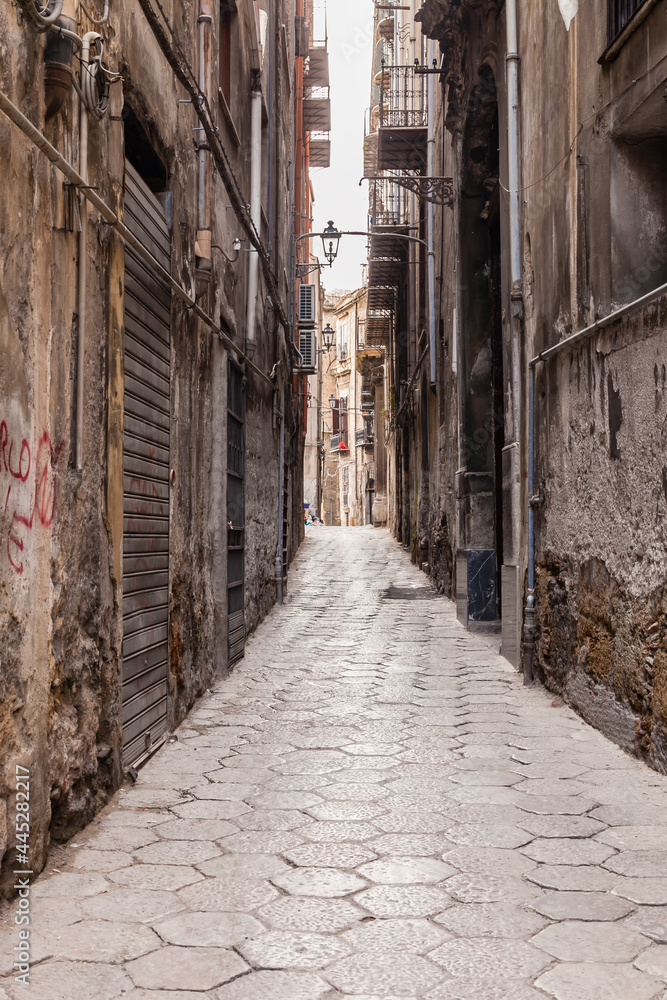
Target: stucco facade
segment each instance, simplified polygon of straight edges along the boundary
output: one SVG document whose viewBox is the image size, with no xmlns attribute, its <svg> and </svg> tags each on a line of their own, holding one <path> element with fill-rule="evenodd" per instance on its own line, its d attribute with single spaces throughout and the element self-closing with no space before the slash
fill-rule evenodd
<svg viewBox="0 0 667 1000">
<path fill-rule="evenodd" d="M 367 524 L 386 525 L 387 511 L 384 387 L 386 375 L 385 354 L 382 348 L 369 344 L 366 335 L 367 313 L 367 288 L 363 286 L 355 291 L 336 290 L 325 294 L 321 325 L 330 327 L 333 342 L 329 350 L 321 346 L 318 373 L 312 380 L 319 388 L 311 390 L 311 420 L 320 427 L 319 512 L 328 525 L 357 526 Z"/>
</svg>

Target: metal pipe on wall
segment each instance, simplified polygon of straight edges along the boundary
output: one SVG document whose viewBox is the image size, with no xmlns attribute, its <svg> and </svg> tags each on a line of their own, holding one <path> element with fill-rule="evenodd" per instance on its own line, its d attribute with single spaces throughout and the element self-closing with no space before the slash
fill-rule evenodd
<svg viewBox="0 0 667 1000">
<path fill-rule="evenodd" d="M 506 0 L 505 8 L 506 28 L 507 103 L 508 129 L 508 176 L 510 235 L 510 271 L 512 286 L 521 282 L 520 197 L 519 187 L 520 165 L 519 134 L 520 130 L 519 113 L 519 89 L 518 85 L 519 67 L 517 9 L 517 0 Z"/>
<path fill-rule="evenodd" d="M 82 472 L 83 464 L 85 352 L 85 343 L 87 295 L 87 257 L 88 209 L 85 191 L 81 191 L 79 196 L 80 216 L 80 228 L 78 244 L 78 291 L 77 382 L 76 409 L 76 450 L 75 459 L 77 472 Z M 79 172 L 83 185 L 88 185 L 88 111 L 84 101 L 80 98 L 79 107 Z M 91 40 L 98 37 L 97 33 L 89 32 L 83 36 L 80 56 L 82 81 L 89 66 Z"/>
<path fill-rule="evenodd" d="M 506 0 L 505 10 L 506 30 L 506 66 L 508 157 L 508 181 L 511 306 L 510 311 L 512 374 L 512 418 L 511 439 L 507 447 L 518 448 L 521 440 L 521 414 L 522 392 L 521 384 L 522 354 L 521 348 L 523 305 L 522 278 L 520 189 L 520 132 L 518 23 L 517 0 Z M 517 495 L 513 500 L 513 557 L 518 560 L 520 548 L 520 520 L 521 498 Z"/>
<path fill-rule="evenodd" d="M 195 251 L 197 262 L 197 296 L 204 293 L 210 281 L 212 272 L 211 193 L 210 158 L 209 147 L 205 139 L 200 139 L 198 151 L 198 194 L 197 233 Z M 200 91 L 208 100 L 210 96 L 212 13 L 212 0 L 199 0 L 198 32 L 199 54 L 199 64 L 198 83 Z"/>
<path fill-rule="evenodd" d="M 501 574 L 506 566 L 514 582 L 514 588 L 505 584 L 502 593 L 503 605 L 511 600 L 509 596 L 513 591 L 519 606 L 522 553 L 522 511 L 523 497 L 522 438 L 522 357 L 523 323 L 522 250 L 520 187 L 521 167 L 519 84 L 520 57 L 518 47 L 518 0 L 506 0 L 505 9 L 506 47 L 507 151 L 509 227 L 510 295 L 509 310 L 511 373 L 511 425 L 507 441 L 502 451 L 503 467 L 507 458 L 509 466 L 509 481 L 510 533 L 504 533 Z M 510 615 L 504 606 L 500 612 L 503 623 L 502 644 L 517 649 L 516 666 L 520 664 L 521 635 L 519 621 L 514 627 L 511 623 L 517 610 Z M 524 635 L 528 644 L 524 646 L 524 658 L 529 655 L 530 610 L 526 604 Z"/>
<path fill-rule="evenodd" d="M 277 550 L 275 562 L 276 594 L 277 603 L 282 605 L 283 601 L 283 514 L 284 466 L 284 401 L 281 407 L 279 445 L 279 465 L 278 532 Z"/>
<path fill-rule="evenodd" d="M 251 166 L 250 189 L 250 214 L 252 222 L 257 232 L 261 233 L 261 197 L 262 175 L 262 93 L 258 84 L 251 94 Z M 259 265 L 258 251 L 251 247 L 249 258 L 246 318 L 246 353 L 252 358 L 256 347 L 256 320 L 258 289 Z"/>
<path fill-rule="evenodd" d="M 428 300 L 429 324 L 429 353 L 430 381 L 432 387 L 436 385 L 436 327 L 435 304 L 435 260 L 434 237 L 434 205 L 432 201 L 427 202 L 427 241 L 428 245 L 427 258 Z M 434 122 L 434 103 L 435 75 L 431 72 L 428 76 L 427 167 L 427 177 L 434 177 L 435 147 Z M 433 41 L 429 39 L 427 46 L 427 63 L 430 69 L 434 60 L 435 46 Z"/>
<path fill-rule="evenodd" d="M 270 386 L 276 388 L 273 379 L 254 364 L 215 321 L 200 307 L 196 301 L 152 255 L 128 229 L 96 191 L 86 184 L 79 173 L 13 103 L 1 89 L 0 92 L 0 109 L 70 182 L 81 191 L 84 197 L 100 214 L 103 220 L 133 249 L 135 253 L 167 283 L 170 288 L 219 338 L 236 357 L 239 362 L 243 362 Z"/>
</svg>

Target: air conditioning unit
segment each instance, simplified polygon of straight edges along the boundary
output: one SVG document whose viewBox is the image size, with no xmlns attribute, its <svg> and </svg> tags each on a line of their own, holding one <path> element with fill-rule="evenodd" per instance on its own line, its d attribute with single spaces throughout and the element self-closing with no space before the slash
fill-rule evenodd
<svg viewBox="0 0 667 1000">
<path fill-rule="evenodd" d="M 317 367 L 317 335 L 315 329 L 303 329 L 299 331 L 299 349 L 302 359 L 299 368 L 299 372 L 303 374 L 315 374 Z"/>
<path fill-rule="evenodd" d="M 316 284 L 301 284 L 298 289 L 298 321 L 300 325 L 308 326 L 316 324 L 317 312 Z"/>
</svg>

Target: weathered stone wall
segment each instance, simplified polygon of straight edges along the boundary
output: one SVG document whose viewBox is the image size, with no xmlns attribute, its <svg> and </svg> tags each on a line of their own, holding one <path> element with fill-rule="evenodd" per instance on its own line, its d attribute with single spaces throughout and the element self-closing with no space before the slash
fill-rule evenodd
<svg viewBox="0 0 667 1000">
<path fill-rule="evenodd" d="M 537 367 L 536 416 L 536 486 L 545 500 L 535 508 L 537 567 L 536 673 L 616 742 L 663 770 L 667 767 L 665 708 L 667 523 L 667 307 L 664 299 L 634 311 L 580 345 Z M 521 206 L 523 285 L 520 358 L 522 397 L 520 451 L 503 456 L 504 559 L 517 564 L 524 602 L 527 559 L 527 371 L 530 358 L 667 280 L 667 209 L 663 176 L 667 142 L 664 108 L 667 3 L 662 0 L 622 46 L 615 60 L 597 62 L 607 46 L 606 5 L 582 5 L 567 31 L 558 5 L 519 4 L 519 46 L 521 61 Z M 516 364 L 511 348 L 508 260 L 507 143 L 504 85 L 504 13 L 493 4 L 426 0 L 420 16 L 424 33 L 442 43 L 444 88 L 437 87 L 435 128 L 436 174 L 454 177 L 454 213 L 436 211 L 439 336 L 437 401 L 431 398 L 426 422 L 416 393 L 406 418 L 406 438 L 396 435 L 396 509 L 392 526 L 440 588 L 451 594 L 456 580 L 455 551 L 469 547 L 479 513 L 464 486 L 470 442 L 490 443 L 489 427 L 469 421 L 479 391 L 473 377 L 482 352 L 470 353 L 479 296 L 467 302 L 471 287 L 465 260 L 484 220 L 500 209 L 504 399 L 492 418 L 503 423 L 507 442 L 513 426 L 511 374 Z M 466 130 L 480 105 L 474 93 L 490 70 L 497 84 L 500 189 L 470 214 L 471 177 L 466 148 L 475 164 L 486 162 L 485 139 Z M 427 468 L 418 469 L 427 423 L 430 441 Z M 458 305 L 458 354 L 453 356 L 452 315 Z M 492 514 L 487 510 L 477 531 L 493 528 Z M 400 468 L 408 453 L 409 474 Z"/>
<path fill-rule="evenodd" d="M 31 767 L 31 867 L 41 869 L 50 837 L 67 838 L 88 821 L 121 781 L 123 314 L 124 251 L 122 241 L 89 209 L 83 472 L 75 469 L 78 234 L 66 228 L 67 196 L 62 177 L 5 117 L 0 115 L 0 289 L 0 748 L 0 852 L 5 892 L 12 883 L 12 842 L 14 769 L 17 762 Z M 226 403 L 228 354 L 208 327 L 172 296 L 171 402 L 170 611 L 169 724 L 176 725 L 216 675 L 227 668 Z M 121 214 L 124 170 L 123 107 L 129 105 L 166 170 L 173 201 L 172 274 L 187 290 L 194 289 L 197 216 L 197 158 L 192 107 L 177 102 L 184 96 L 136 4 L 117 0 L 104 34 L 106 64 L 122 71 L 122 80 L 112 85 L 110 114 L 100 122 L 90 121 L 89 156 L 90 184 Z M 278 515 L 278 435 L 273 388 L 249 371 L 246 393 L 246 623 L 251 631 L 275 600 L 274 566 Z M 45 121 L 43 63 L 45 36 L 32 32 L 9 2 L 0 8 L 0 86 L 72 164 L 78 165 L 78 100 L 74 92 L 58 115 Z M 274 118 L 273 196 L 264 208 L 272 223 L 272 264 L 279 275 L 285 268 L 289 206 L 277 187 L 290 156 L 288 63 L 281 59 L 274 79 Z M 242 348 L 245 342 L 247 252 L 233 265 L 215 250 L 212 279 L 200 303 Z M 240 4 L 234 132 L 223 136 L 232 166 L 249 201 L 249 5 Z M 258 345 L 253 362 L 266 373 L 279 361 L 276 389 L 285 395 L 290 429 L 298 439 L 298 407 L 292 411 L 285 337 L 276 322 L 267 323 L 264 291 L 258 298 Z M 212 170 L 213 241 L 230 253 L 233 238 L 242 234 L 222 182 Z M 197 4 L 165 5 L 175 23 L 181 45 L 196 66 Z M 290 459 L 294 471 L 290 503 L 303 502 L 298 444 Z M 298 547 L 303 528 L 298 521 L 289 546 Z M 273 26 L 280 40 L 280 17 Z"/>
<path fill-rule="evenodd" d="M 665 299 L 635 311 L 576 348 L 537 368 L 536 486 L 544 491 L 545 503 L 536 509 L 537 593 L 537 658 L 539 675 L 587 718 L 629 751 L 641 754 L 662 771 L 667 765 L 663 704 L 667 557 L 667 410 L 665 365 L 667 361 L 667 309 Z M 606 46 L 605 8 L 582 8 L 567 32 L 555 5 L 548 15 L 526 10 L 521 32 L 534 43 L 525 47 L 524 78 L 535 82 L 523 89 L 524 184 L 532 185 L 525 193 L 526 345 L 530 356 L 643 294 L 667 279 L 667 220 L 663 181 L 656 189 L 654 172 L 664 173 L 667 130 L 656 130 L 650 109 L 664 88 L 665 73 L 653 71 L 667 52 L 666 4 L 658 4 L 612 62 L 600 66 L 596 60 Z"/>
<path fill-rule="evenodd" d="M 538 660 L 542 679 L 579 709 L 584 716 L 628 750 L 643 754 L 660 770 L 667 768 L 664 689 L 667 631 L 667 300 L 662 301 L 612 326 L 572 354 L 553 364 L 544 378 L 543 422 L 539 442 L 539 470 L 545 501 L 538 514 Z"/>
</svg>

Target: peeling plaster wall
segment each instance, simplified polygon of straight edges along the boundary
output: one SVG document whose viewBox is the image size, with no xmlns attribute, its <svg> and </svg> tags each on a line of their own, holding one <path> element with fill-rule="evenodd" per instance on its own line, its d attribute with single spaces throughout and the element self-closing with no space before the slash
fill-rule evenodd
<svg viewBox="0 0 667 1000">
<path fill-rule="evenodd" d="M 584 344 L 537 368 L 537 485 L 543 488 L 546 502 L 536 511 L 537 593 L 537 667 L 540 677 L 602 731 L 661 770 L 667 769 L 663 664 L 667 645 L 667 304 L 664 298 L 609 327 Z M 667 129 L 658 134 L 650 111 L 666 77 L 661 63 L 667 50 L 666 4 L 660 3 L 625 44 L 616 60 L 600 66 L 595 59 L 606 47 L 605 9 L 581 6 L 567 32 L 557 12 L 523 8 L 522 39 L 530 38 L 521 73 L 532 85 L 523 89 L 524 183 L 534 185 L 525 193 L 526 341 L 528 357 L 667 280 L 664 175 Z M 570 144 L 573 152 L 559 163 Z"/>
<path fill-rule="evenodd" d="M 83 475 L 74 468 L 76 378 L 78 233 L 67 231 L 64 179 L 4 116 L 0 116 L 0 156 L 4 182 L 0 187 L 0 747 L 0 891 L 9 892 L 12 886 L 15 763 L 31 767 L 31 861 L 34 872 L 43 866 L 50 837 L 65 840 L 90 820 L 121 782 L 123 318 L 124 247 L 121 240 L 89 209 Z M 176 726 L 202 692 L 227 666 L 226 402 L 228 354 L 213 333 L 172 296 L 171 465 L 175 473 L 170 503 L 170 644 L 168 722 Z M 110 114 L 100 123 L 90 120 L 89 180 L 116 212 L 122 212 L 124 161 L 122 103 L 128 102 L 165 166 L 173 199 L 172 274 L 187 289 L 194 288 L 197 215 L 197 164 L 191 107 L 177 103 L 183 96 L 136 3 L 116 0 L 106 35 L 105 61 L 114 69 L 122 65 L 123 79 L 112 86 Z M 250 373 L 246 393 L 246 623 L 250 632 L 274 603 L 278 502 L 278 441 L 272 388 Z M 21 23 L 16 7 L 0 5 L 0 86 L 72 164 L 78 165 L 78 100 L 73 92 L 60 113 L 45 123 L 43 68 L 44 38 Z M 200 304 L 244 346 L 247 253 L 234 265 L 215 255 L 212 280 Z M 249 106 L 248 5 L 240 9 L 235 135 L 224 136 L 234 170 L 249 201 Z M 282 330 L 266 323 L 263 285 L 258 301 L 258 348 L 253 361 L 266 373 L 279 361 L 277 389 L 286 392 L 288 433 L 301 434 L 292 415 L 286 344 Z M 276 78 L 275 177 L 284 176 L 290 153 L 288 62 L 280 59 Z M 213 240 L 228 250 L 240 230 L 221 181 L 212 169 Z M 289 206 L 274 183 L 272 264 L 279 275 L 285 269 Z M 185 50 L 196 63 L 196 3 L 166 4 Z M 291 455 L 291 503 L 303 503 L 299 444 Z M 302 536 L 300 521 L 290 542 L 294 552 Z"/>
<path fill-rule="evenodd" d="M 634 312 L 581 345 L 537 368 L 536 423 L 536 487 L 544 490 L 545 503 L 536 509 L 537 599 L 536 670 L 542 680 L 621 746 L 667 771 L 667 301 Z M 597 62 L 607 46 L 606 4 L 520 4 L 521 105 L 523 290 L 522 369 L 524 413 L 519 471 L 522 478 L 521 547 L 516 556 L 523 602 L 526 576 L 527 365 L 537 353 L 667 281 L 667 200 L 663 175 L 667 156 L 664 95 L 667 42 L 667 2 L 660 0 L 611 62 Z M 405 505 L 415 560 L 424 561 L 436 586 L 451 594 L 455 585 L 454 554 L 465 538 L 466 524 L 457 450 L 467 447 L 459 402 L 465 390 L 460 350 L 457 373 L 452 373 L 452 314 L 454 305 L 455 231 L 459 223 L 459 260 L 468 235 L 455 212 L 436 213 L 436 272 L 439 276 L 438 390 L 429 407 L 430 454 L 427 475 L 412 475 L 409 496 L 399 496 L 402 510 L 393 512 L 393 528 L 404 534 Z M 441 42 L 445 86 L 436 89 L 436 174 L 455 177 L 455 203 L 462 175 L 461 144 L 469 95 L 485 62 L 492 67 L 499 87 L 501 181 L 506 182 L 504 101 L 504 16 L 490 0 L 424 0 L 421 29 Z M 501 218 L 506 434 L 511 425 L 509 310 L 507 268 L 507 198 L 500 192 Z M 409 416 L 410 453 L 420 453 L 424 426 L 414 411 Z M 469 320 L 459 296 L 459 345 L 465 345 Z M 391 460 L 401 472 L 399 449 Z M 512 490 L 505 476 L 505 500 Z"/>
<path fill-rule="evenodd" d="M 661 770 L 667 769 L 667 720 L 664 694 L 667 645 L 667 305 L 665 298 L 636 317 L 629 317 L 554 366 L 548 374 L 539 449 L 546 501 L 538 516 L 538 622 L 537 653 L 541 676 L 587 718 L 630 752 L 640 753 Z"/>
</svg>

